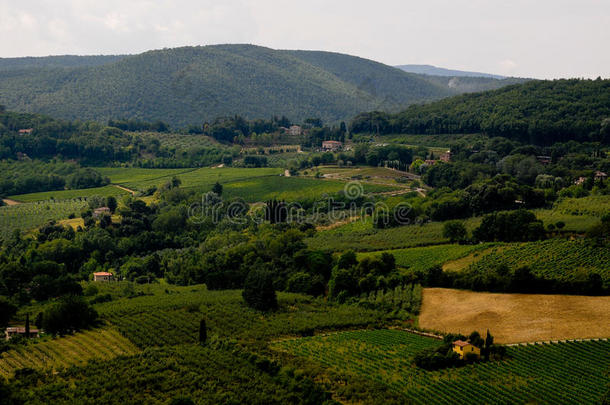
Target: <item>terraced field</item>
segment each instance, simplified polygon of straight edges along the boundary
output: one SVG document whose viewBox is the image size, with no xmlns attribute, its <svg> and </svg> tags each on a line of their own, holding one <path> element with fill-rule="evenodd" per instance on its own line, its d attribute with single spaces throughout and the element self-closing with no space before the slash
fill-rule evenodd
<svg viewBox="0 0 610 405">
<path fill-rule="evenodd" d="M 18 349 L 12 349 L 0 355 L 0 376 L 7 377 L 13 374 L 15 370 L 24 368 L 45 369 L 52 368 L 56 369 L 61 367 L 66 368 L 70 366 L 83 364 L 92 359 L 110 359 L 123 355 L 131 355 L 139 352 L 138 348 L 115 329 L 110 328 L 85 331 L 71 336 L 37 342 L 33 341 L 29 344 Z"/>
<path fill-rule="evenodd" d="M 432 372 L 421 370 L 412 365 L 413 356 L 422 349 L 434 347 L 441 343 L 437 340 L 396 330 L 369 330 L 339 333 L 280 341 L 271 345 L 274 349 L 305 358 L 325 367 L 332 373 L 370 379 L 389 387 L 392 391 L 404 395 L 405 401 L 422 404 L 469 404 L 478 403 L 501 404 L 514 403 L 597 404 L 606 390 L 607 378 L 605 374 L 610 366 L 610 341 L 602 341 L 559 343 L 509 347 L 507 360 L 470 365 L 465 367 Z"/>
</svg>

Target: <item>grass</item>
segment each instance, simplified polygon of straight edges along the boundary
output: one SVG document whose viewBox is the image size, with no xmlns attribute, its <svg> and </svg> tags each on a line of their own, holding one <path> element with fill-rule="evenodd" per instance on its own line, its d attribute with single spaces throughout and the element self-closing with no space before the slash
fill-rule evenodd
<svg viewBox="0 0 610 405">
<path fill-rule="evenodd" d="M 111 185 L 94 188 L 67 190 L 63 190 L 24 194 L 8 197 L 11 199 L 22 202 L 31 202 L 51 200 L 70 200 L 78 198 L 85 198 L 93 196 L 116 196 L 129 194 L 127 192 Z"/>
<path fill-rule="evenodd" d="M 610 342 L 606 341 L 552 344 L 544 345 L 508 348 L 509 359 L 432 372 L 417 369 L 412 363 L 413 356 L 420 350 L 438 346 L 440 341 L 396 330 L 370 330 L 340 333 L 278 342 L 273 346 L 278 350 L 302 357 L 325 367 L 336 389 L 343 392 L 348 391 L 350 378 L 354 377 L 380 383 L 403 396 L 403 402 L 422 404 L 436 403 L 457 404 L 490 403 L 572 403 L 597 404 L 606 390 L 607 379 L 604 375 L 610 365 Z"/>
<path fill-rule="evenodd" d="M 0 376 L 7 378 L 15 372 L 15 370 L 24 368 L 45 369 L 50 368 L 54 369 L 63 368 L 85 363 L 91 359 L 109 359 L 124 355 L 132 355 L 138 352 L 138 348 L 116 330 L 111 328 L 97 329 L 81 332 L 70 336 L 53 339 L 46 339 L 39 341 L 33 339 L 26 345 L 0 354 Z"/>
<path fill-rule="evenodd" d="M 488 248 L 489 244 L 479 245 L 466 245 L 451 244 L 447 245 L 439 245 L 404 249 L 388 250 L 378 252 L 358 253 L 358 259 L 365 257 L 377 256 L 384 252 L 390 253 L 395 257 L 397 265 L 415 271 L 425 271 L 436 265 L 442 265 L 446 262 L 464 257 L 475 251 L 477 251 Z"/>
<path fill-rule="evenodd" d="M 559 295 L 491 293 L 439 288 L 425 288 L 423 294 L 423 302 L 419 318 L 419 325 L 424 328 L 441 331 L 469 333 L 473 330 L 485 331 L 489 329 L 497 341 L 505 343 L 525 342 L 562 339 L 610 337 L 610 323 L 601 321 L 610 317 L 610 297 L 596 297 Z"/>
</svg>

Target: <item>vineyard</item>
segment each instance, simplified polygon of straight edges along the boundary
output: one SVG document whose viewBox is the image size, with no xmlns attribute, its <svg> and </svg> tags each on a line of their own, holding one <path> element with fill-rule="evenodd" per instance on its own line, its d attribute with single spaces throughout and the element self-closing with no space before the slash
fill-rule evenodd
<svg viewBox="0 0 610 405">
<path fill-rule="evenodd" d="M 124 195 L 128 194 L 127 192 L 111 185 L 102 187 L 83 189 L 65 190 L 34 193 L 11 196 L 10 198 L 22 202 L 33 202 L 51 200 L 55 200 L 59 201 L 64 200 L 70 200 L 78 198 L 85 198 L 93 196 L 104 196 L 102 197 Z"/>
<path fill-rule="evenodd" d="M 446 262 L 462 258 L 474 252 L 487 249 L 492 244 L 468 245 L 462 245 L 452 244 L 450 245 L 440 245 L 405 249 L 389 250 L 379 252 L 363 253 L 358 254 L 358 258 L 377 256 L 384 252 L 394 255 L 397 265 L 415 271 L 425 271 L 436 265 L 442 265 Z"/>
<path fill-rule="evenodd" d="M 169 293 L 157 290 L 150 295 L 129 299 L 120 299 L 95 306 L 102 318 L 114 325 L 128 338 L 140 347 L 173 345 L 196 342 L 200 318 L 205 317 L 210 333 L 221 338 L 231 338 L 250 343 L 263 343 L 267 338 L 283 335 L 297 335 L 303 330 L 311 328 L 320 330 L 371 325 L 376 324 L 382 319 L 383 313 L 351 305 L 328 305 L 322 300 L 295 294 L 279 293 L 278 297 L 281 309 L 276 312 L 264 315 L 245 306 L 240 291 L 235 290 L 215 291 L 208 291 L 202 286 L 191 287 L 175 288 Z"/>
<path fill-rule="evenodd" d="M 96 329 L 61 338 L 39 341 L 34 340 L 29 344 L 0 354 L 0 376 L 7 377 L 13 374 L 15 370 L 26 368 L 42 369 L 53 368 L 66 368 L 74 365 L 83 364 L 92 359 L 111 359 L 118 356 L 135 354 L 139 351 L 133 344 L 114 329 Z"/>
<path fill-rule="evenodd" d="M 273 344 L 274 349 L 310 359 L 328 368 L 331 372 L 356 376 L 374 380 L 403 395 L 406 400 L 422 404 L 525 403 L 539 402 L 561 404 L 577 403 L 582 404 L 597 404 L 606 390 L 607 378 L 605 374 L 610 366 L 610 341 L 598 341 L 544 344 L 509 347 L 507 360 L 470 365 L 462 368 L 430 372 L 416 368 L 412 363 L 413 355 L 423 349 L 435 347 L 441 343 L 437 340 L 396 330 L 369 330 L 338 333 L 320 336 L 280 341 Z"/>
<path fill-rule="evenodd" d="M 113 184 L 121 184 L 129 182 L 135 183 L 145 181 L 152 181 L 160 179 L 165 179 L 169 180 L 172 176 L 177 176 L 197 169 L 157 169 L 135 168 L 107 167 L 95 168 L 103 177 L 108 177 Z"/>
<path fill-rule="evenodd" d="M 358 251 L 367 251 L 397 249 L 439 244 L 449 242 L 443 235 L 443 222 L 431 222 L 420 225 L 410 225 L 385 229 L 377 229 L 373 227 L 371 219 L 367 217 L 364 221 L 360 220 L 352 222 L 342 226 L 316 233 L 313 237 L 307 240 L 309 247 L 313 249 L 341 251 L 351 249 Z M 470 231 L 479 224 L 480 218 L 473 218 L 465 221 L 467 227 Z"/>
<path fill-rule="evenodd" d="M 190 169 L 119 169 L 127 171 L 124 173 L 118 172 L 111 172 L 111 182 L 117 183 L 134 190 L 144 191 L 153 186 L 159 186 L 168 181 L 175 175 L 181 180 L 181 187 L 188 188 L 204 189 L 209 190 L 215 182 L 219 181 L 223 185 L 228 182 L 240 180 L 246 180 L 264 176 L 270 176 L 282 174 L 284 169 L 274 168 L 201 168 L 196 170 Z M 100 172 L 105 173 L 106 168 Z"/>
<path fill-rule="evenodd" d="M 596 247 L 584 240 L 550 239 L 542 242 L 531 242 L 506 246 L 499 251 L 482 255 L 480 259 L 471 265 L 470 270 L 480 271 L 500 265 L 505 265 L 512 269 L 524 266 L 529 266 L 534 274 L 549 279 L 584 281 L 592 273 L 599 273 L 605 281 L 610 280 L 610 250 L 603 247 Z"/>
<path fill-rule="evenodd" d="M 73 200 L 36 202 L 0 207 L 0 237 L 5 238 L 9 237 L 14 230 L 18 229 L 24 231 L 30 230 L 38 227 L 51 220 L 58 220 L 66 218 L 71 214 L 79 215 L 81 209 L 87 205 L 86 201 L 78 199 Z"/>
</svg>

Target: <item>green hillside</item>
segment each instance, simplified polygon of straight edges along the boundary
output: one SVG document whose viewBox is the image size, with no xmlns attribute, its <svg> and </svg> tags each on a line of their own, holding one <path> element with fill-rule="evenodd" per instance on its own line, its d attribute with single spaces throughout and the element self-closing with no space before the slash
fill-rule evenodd
<svg viewBox="0 0 610 405">
<path fill-rule="evenodd" d="M 0 60 L 0 102 L 12 110 L 45 113 L 60 118 L 106 120 L 120 118 L 151 120 L 161 119 L 175 126 L 199 123 L 221 116 L 239 114 L 249 118 L 267 118 L 273 115 L 285 115 L 294 120 L 319 117 L 328 122 L 346 119 L 361 111 L 375 109 L 396 110 L 411 103 L 440 98 L 454 93 L 421 77 L 372 61 L 346 55 L 322 52 L 280 51 L 249 45 L 219 45 L 158 50 L 136 55 L 105 60 L 92 57 L 81 62 L 67 57 L 44 62 L 36 59 L 29 61 Z"/>
<path fill-rule="evenodd" d="M 547 145 L 570 140 L 610 142 L 610 125 L 606 124 L 602 127 L 602 122 L 610 116 L 610 80 L 591 80 L 572 79 L 568 80 L 534 81 L 509 86 L 492 91 L 462 95 L 422 105 L 411 106 L 399 114 L 365 113 L 355 118 L 351 127 L 353 132 L 378 132 L 382 134 L 402 133 L 407 134 L 454 134 L 483 133 L 490 136 L 501 136 L 531 144 Z"/>
</svg>

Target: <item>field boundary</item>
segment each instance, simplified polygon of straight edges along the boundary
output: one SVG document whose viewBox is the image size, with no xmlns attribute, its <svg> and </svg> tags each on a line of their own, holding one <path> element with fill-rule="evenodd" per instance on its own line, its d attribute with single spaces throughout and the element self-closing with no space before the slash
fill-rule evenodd
<svg viewBox="0 0 610 405">
<path fill-rule="evenodd" d="M 540 345 L 547 344 L 570 343 L 586 342 L 601 341 L 608 341 L 610 338 L 584 338 L 582 339 L 578 338 L 576 339 L 567 339 L 553 340 L 539 341 L 527 342 L 513 343 L 505 344 L 502 346 L 514 347 L 521 346 Z"/>
</svg>

